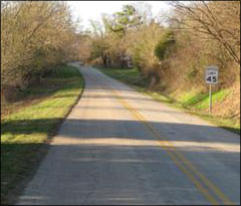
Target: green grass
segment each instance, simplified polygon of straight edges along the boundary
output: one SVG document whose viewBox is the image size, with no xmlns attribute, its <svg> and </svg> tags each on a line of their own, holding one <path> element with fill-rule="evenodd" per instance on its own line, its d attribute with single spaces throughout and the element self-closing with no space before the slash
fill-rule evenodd
<svg viewBox="0 0 241 206">
<path fill-rule="evenodd" d="M 55 134 L 58 127 L 82 93 L 84 83 L 80 74 L 76 68 L 68 66 L 62 66 L 55 72 L 46 78 L 42 84 L 43 85 L 32 87 L 25 91 L 26 98 L 31 97 L 38 100 L 31 103 L 4 117 L 1 122 L 1 204 L 8 204 L 11 198 L 17 195 L 17 186 L 25 179 L 32 174 L 40 160 L 46 152 L 46 146 L 51 136 Z"/>
<path fill-rule="evenodd" d="M 177 101 L 181 103 L 184 107 L 191 107 L 202 110 L 203 109 L 207 109 L 209 106 L 209 94 L 207 93 L 201 93 L 196 90 L 192 90 L 188 92 L 187 91 L 178 96 Z M 215 104 L 223 100 L 229 94 L 229 90 L 227 89 L 223 89 L 218 91 L 212 92 L 212 103 Z"/>
<path fill-rule="evenodd" d="M 184 92 L 176 98 L 178 102 L 179 102 L 185 107 L 196 105 L 196 104 L 209 97 L 207 93 L 200 93 L 196 90 L 192 90 L 190 91 L 186 91 Z"/>
<path fill-rule="evenodd" d="M 216 104 L 218 102 L 223 101 L 225 97 L 229 94 L 229 90 L 227 89 L 222 89 L 224 90 L 217 91 L 212 94 L 212 100 L 213 104 Z M 195 106 L 195 108 L 200 109 L 205 109 L 209 107 L 209 97 L 206 93 L 206 96 L 199 101 Z"/>
<path fill-rule="evenodd" d="M 196 115 L 210 122 L 228 130 L 236 133 L 240 134 L 240 123 L 239 121 L 227 118 L 223 118 L 209 115 L 206 111 L 209 106 L 209 93 L 201 93 L 196 90 L 192 90 L 188 92 L 184 92 L 177 97 L 165 95 L 161 92 L 149 90 L 147 89 L 148 85 L 148 80 L 142 79 L 137 69 L 130 69 L 102 68 L 98 67 L 99 70 L 106 74 L 127 84 L 142 93 L 150 96 L 154 99 L 161 102 L 166 103 L 171 106 L 180 109 L 185 112 Z M 229 91 L 228 89 L 225 89 L 214 92 L 212 97 L 213 105 L 218 102 L 221 101 L 228 95 Z"/>
</svg>

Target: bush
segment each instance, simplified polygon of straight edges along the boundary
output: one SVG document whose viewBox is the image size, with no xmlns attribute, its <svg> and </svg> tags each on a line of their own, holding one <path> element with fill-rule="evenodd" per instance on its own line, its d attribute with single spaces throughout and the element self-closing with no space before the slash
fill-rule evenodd
<svg viewBox="0 0 241 206">
<path fill-rule="evenodd" d="M 163 36 L 161 40 L 158 43 L 155 48 L 154 52 L 156 56 L 161 61 L 163 60 L 167 57 L 168 53 L 169 48 L 170 50 L 170 46 L 171 46 L 175 43 L 174 36 L 173 32 L 171 31 L 166 31 Z"/>
<path fill-rule="evenodd" d="M 68 6 L 62 2 L 8 2 L 1 2 L 1 73 L 1 85 L 9 85 L 12 87 L 18 88 L 21 90 L 27 87 L 36 80 L 39 80 L 47 68 L 51 68 L 55 65 L 68 60 L 74 53 L 74 40 L 75 35 L 72 22 L 70 21 L 71 15 Z M 1 93 L 8 96 L 9 91 L 2 91 L 8 87 L 1 87 Z"/>
</svg>

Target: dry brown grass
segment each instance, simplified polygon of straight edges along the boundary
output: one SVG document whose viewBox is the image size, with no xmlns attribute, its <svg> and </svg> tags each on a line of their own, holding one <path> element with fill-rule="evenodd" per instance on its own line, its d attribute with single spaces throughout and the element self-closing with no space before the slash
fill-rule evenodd
<svg viewBox="0 0 241 206">
<path fill-rule="evenodd" d="M 240 82 L 237 81 L 231 88 L 230 93 L 224 100 L 216 105 L 213 109 L 213 113 L 218 116 L 227 117 L 234 119 L 240 122 Z"/>
</svg>

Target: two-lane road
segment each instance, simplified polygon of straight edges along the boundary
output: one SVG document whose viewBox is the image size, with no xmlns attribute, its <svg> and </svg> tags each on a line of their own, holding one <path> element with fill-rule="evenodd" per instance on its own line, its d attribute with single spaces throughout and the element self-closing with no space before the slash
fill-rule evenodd
<svg viewBox="0 0 241 206">
<path fill-rule="evenodd" d="M 139 93 L 127 86 L 106 76 L 93 68 L 81 67 L 75 64 L 81 71 L 85 79 L 85 90 L 81 98 L 61 127 L 58 134 L 53 140 L 49 151 L 46 157 L 42 162 L 37 172 L 19 199 L 18 204 L 41 204 L 92 205 L 141 204 L 145 205 L 156 204 L 240 204 L 240 136 L 214 126 L 196 117 L 184 113 L 155 101 L 149 97 Z"/>
</svg>

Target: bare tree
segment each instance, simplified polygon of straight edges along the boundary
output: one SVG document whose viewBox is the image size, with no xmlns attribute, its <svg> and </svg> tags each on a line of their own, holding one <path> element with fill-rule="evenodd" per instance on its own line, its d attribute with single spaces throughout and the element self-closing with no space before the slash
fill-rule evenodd
<svg viewBox="0 0 241 206">
<path fill-rule="evenodd" d="M 195 33 L 199 33 L 199 38 L 208 38 L 217 41 L 226 51 L 235 62 L 240 66 L 240 1 L 220 2 L 216 1 L 210 2 L 201 1 L 203 2 L 193 2 L 190 4 L 185 4 L 180 2 L 176 2 L 172 3 L 175 9 L 176 14 L 178 14 L 178 19 L 177 16 L 171 18 L 173 24 L 178 25 L 178 29 L 185 29 L 191 32 Z"/>
<path fill-rule="evenodd" d="M 41 1 L 35 2 L 31 1 L 23 2 L 19 2 L 1 2 L 1 54 L 2 58 L 1 65 L 1 84 L 3 85 L 10 84 L 15 87 L 20 87 L 22 89 L 28 85 L 32 77 L 40 77 L 45 71 L 47 69 L 54 65 L 65 61 L 69 58 L 74 55 L 75 33 L 74 23 L 72 22 L 69 8 L 65 2 L 47 2 Z"/>
</svg>

